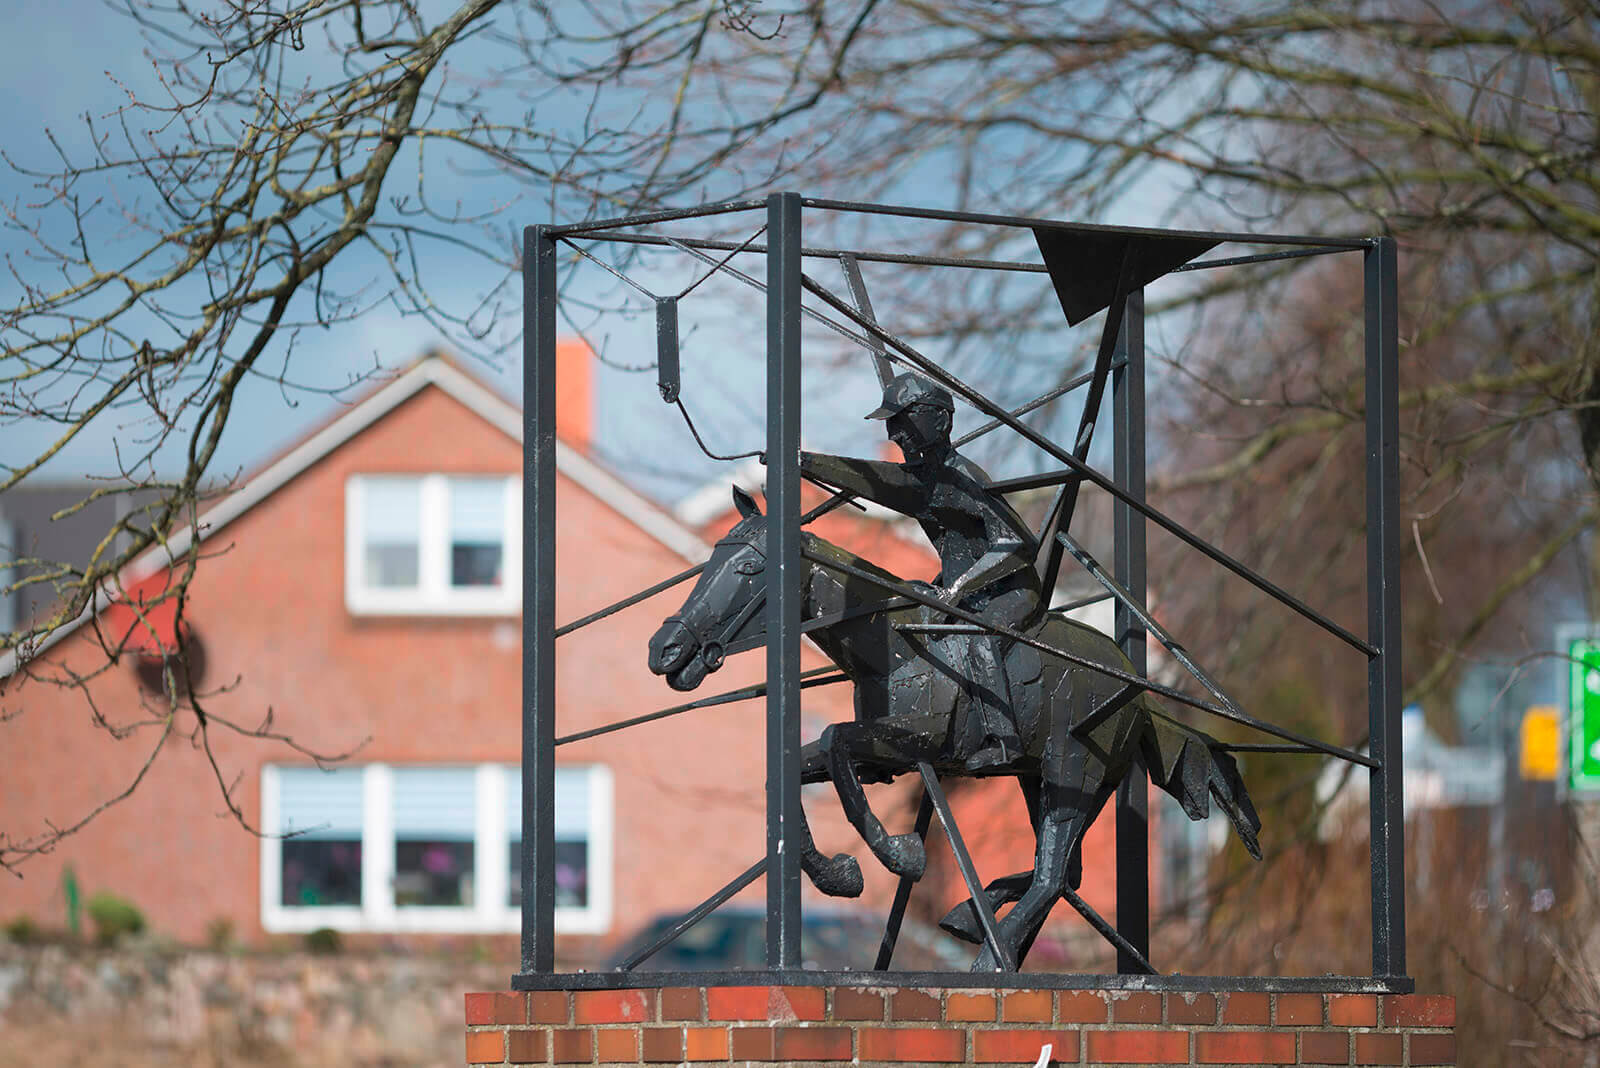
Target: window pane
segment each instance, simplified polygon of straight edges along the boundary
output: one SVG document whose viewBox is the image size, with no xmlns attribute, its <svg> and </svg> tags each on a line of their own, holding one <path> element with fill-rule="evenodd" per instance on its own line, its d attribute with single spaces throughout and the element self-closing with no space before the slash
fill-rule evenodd
<svg viewBox="0 0 1600 1068">
<path fill-rule="evenodd" d="M 555 846 L 556 864 L 555 905 L 562 908 L 585 908 L 589 902 L 589 851 L 587 841 L 566 841 L 558 839 Z M 514 908 L 522 905 L 521 881 L 521 840 L 511 841 L 509 851 L 509 904 Z"/>
<path fill-rule="evenodd" d="M 421 508 L 421 485 L 417 478 L 370 478 L 363 481 L 362 493 L 365 540 L 363 550 L 366 586 L 382 588 L 413 588 L 418 585 Z"/>
<path fill-rule="evenodd" d="M 305 840 L 296 838 L 283 841 L 281 845 L 281 904 L 286 907 L 301 906 L 361 905 L 361 839 L 321 839 Z"/>
<path fill-rule="evenodd" d="M 586 767 L 556 767 L 554 784 L 555 808 L 554 812 L 556 905 L 565 908 L 583 908 L 589 904 L 590 868 L 590 769 Z M 510 839 L 509 860 L 509 904 L 515 908 L 521 906 L 521 769 L 511 768 L 507 770 L 507 826 Z"/>
<path fill-rule="evenodd" d="M 401 906 L 470 906 L 474 899 L 475 778 L 472 769 L 402 768 L 394 770 L 395 877 L 394 882 L 395 904 Z"/>
<path fill-rule="evenodd" d="M 288 768 L 279 770 L 279 832 L 295 835 L 280 842 L 281 870 L 280 902 L 286 907 L 361 904 L 361 848 L 363 768 L 342 768 L 328 771 L 312 768 Z"/>
<path fill-rule="evenodd" d="M 451 584 L 459 587 L 500 586 L 503 582 L 505 511 L 505 482 L 501 479 L 452 479 L 450 483 L 450 520 Z"/>
</svg>

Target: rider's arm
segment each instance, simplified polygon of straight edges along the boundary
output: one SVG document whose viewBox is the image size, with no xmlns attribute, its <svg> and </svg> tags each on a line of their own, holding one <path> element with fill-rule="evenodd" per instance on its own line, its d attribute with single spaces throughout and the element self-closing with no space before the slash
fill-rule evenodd
<svg viewBox="0 0 1600 1068">
<path fill-rule="evenodd" d="M 988 487 L 988 477 L 975 465 L 963 462 L 964 473 L 972 480 L 971 514 L 983 524 L 985 535 L 985 552 L 965 572 L 949 581 L 946 587 L 953 598 L 968 590 L 981 588 L 1031 565 L 1033 538 L 1020 519 L 1003 500 L 996 498 Z"/>
<path fill-rule="evenodd" d="M 848 492 L 903 514 L 914 514 L 923 504 L 924 489 L 921 483 L 896 463 L 812 453 L 802 451 L 800 455 L 800 471 L 807 477 Z"/>
<path fill-rule="evenodd" d="M 991 543 L 986 552 L 965 572 L 948 584 L 946 588 L 953 600 L 969 589 L 981 588 L 1027 566 L 1026 544 L 1018 538 Z"/>
</svg>

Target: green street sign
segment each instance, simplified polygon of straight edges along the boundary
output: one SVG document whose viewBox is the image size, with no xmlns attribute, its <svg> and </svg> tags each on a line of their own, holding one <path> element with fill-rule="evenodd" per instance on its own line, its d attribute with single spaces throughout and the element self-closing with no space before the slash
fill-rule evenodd
<svg viewBox="0 0 1600 1068">
<path fill-rule="evenodd" d="M 1600 791 L 1600 637 L 1573 640 L 1568 647 L 1570 673 L 1568 693 L 1569 713 L 1569 785 L 1573 791 Z"/>
</svg>

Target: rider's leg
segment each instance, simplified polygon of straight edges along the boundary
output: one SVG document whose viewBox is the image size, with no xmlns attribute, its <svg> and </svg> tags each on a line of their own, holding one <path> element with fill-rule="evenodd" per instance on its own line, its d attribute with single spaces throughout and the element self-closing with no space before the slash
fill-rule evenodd
<svg viewBox="0 0 1600 1068">
<path fill-rule="evenodd" d="M 970 771 L 1011 765 L 1023 752 L 1023 744 L 1017 730 L 1003 657 L 1006 640 L 992 635 L 973 637 L 971 644 L 971 657 L 973 714 L 980 718 L 983 737 L 978 749 L 967 758 L 966 765 Z"/>
</svg>

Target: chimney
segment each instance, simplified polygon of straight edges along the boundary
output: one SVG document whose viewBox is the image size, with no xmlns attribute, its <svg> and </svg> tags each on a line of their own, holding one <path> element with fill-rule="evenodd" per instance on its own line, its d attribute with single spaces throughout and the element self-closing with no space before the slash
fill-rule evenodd
<svg viewBox="0 0 1600 1068">
<path fill-rule="evenodd" d="M 591 444 L 593 412 L 593 355 L 587 344 L 580 338 L 558 338 L 556 345 L 556 379 L 557 435 L 564 443 L 586 452 Z"/>
</svg>

